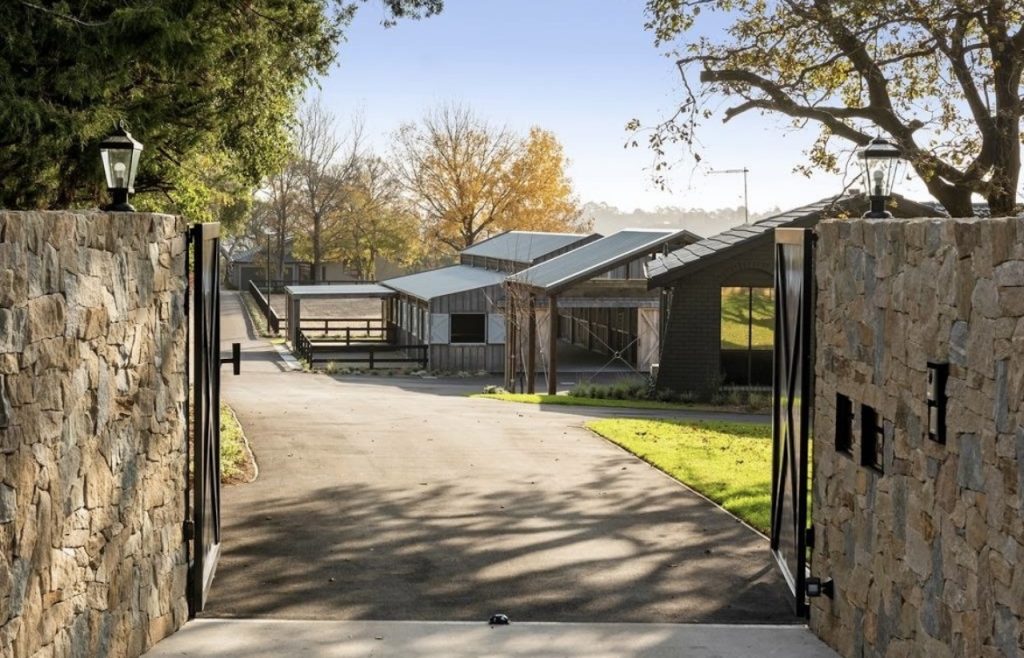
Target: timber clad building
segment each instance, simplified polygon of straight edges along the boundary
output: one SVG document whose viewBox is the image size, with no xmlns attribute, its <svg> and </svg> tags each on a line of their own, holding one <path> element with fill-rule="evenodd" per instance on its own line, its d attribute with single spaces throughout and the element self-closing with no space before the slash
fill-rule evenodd
<svg viewBox="0 0 1024 658">
<path fill-rule="evenodd" d="M 428 345 L 428 367 L 434 370 L 457 372 L 502 372 L 505 360 L 506 331 L 504 310 L 505 280 L 509 274 L 520 271 L 594 240 L 600 236 L 513 231 L 497 235 L 472 246 L 460 253 L 460 264 L 387 280 L 382 284 L 398 292 L 385 306 L 385 323 L 393 328 L 399 345 Z"/>
<path fill-rule="evenodd" d="M 612 362 L 638 372 L 647 371 L 658 353 L 658 296 L 646 290 L 644 266 L 655 254 L 696 241 L 698 237 L 686 231 L 631 229 L 608 236 L 543 233 L 512 231 L 491 238 L 462 251 L 459 264 L 384 281 L 380 284 L 398 293 L 385 303 L 385 321 L 401 346 L 428 345 L 428 368 L 441 371 L 490 372 L 525 375 L 530 382 L 527 353 L 534 345 L 534 373 L 545 372 L 553 386 L 560 360 L 567 370 L 580 366 L 570 358 L 587 352 L 603 363 Z M 508 295 L 524 297 L 517 310 Z M 552 321 L 549 308 L 558 309 Z"/>
<path fill-rule="evenodd" d="M 591 242 L 508 277 L 513 334 L 505 368 L 506 382 L 510 384 L 512 375 L 524 372 L 528 388 L 532 388 L 539 367 L 547 372 L 548 392 L 555 393 L 559 369 L 572 369 L 567 359 L 579 354 L 600 355 L 605 364 L 623 366 L 636 372 L 648 372 L 659 352 L 659 296 L 646 290 L 645 265 L 657 254 L 695 242 L 699 237 L 685 230 L 627 229 Z"/>
</svg>

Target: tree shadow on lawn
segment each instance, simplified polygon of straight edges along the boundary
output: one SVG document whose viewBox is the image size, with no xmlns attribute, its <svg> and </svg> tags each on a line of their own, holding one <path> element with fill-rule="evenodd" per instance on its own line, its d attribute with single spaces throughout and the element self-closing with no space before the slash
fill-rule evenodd
<svg viewBox="0 0 1024 658">
<path fill-rule="evenodd" d="M 529 481 L 484 493 L 457 483 L 433 484 L 405 489 L 359 484 L 324 487 L 295 498 L 243 494 L 247 500 L 225 504 L 222 555 L 206 616 L 271 617 L 321 619 L 485 621 L 491 613 L 503 612 L 518 621 L 795 623 L 784 582 L 775 571 L 766 541 L 720 510 L 681 488 L 662 494 L 636 492 L 636 481 L 613 473 L 556 494 L 540 491 Z"/>
</svg>

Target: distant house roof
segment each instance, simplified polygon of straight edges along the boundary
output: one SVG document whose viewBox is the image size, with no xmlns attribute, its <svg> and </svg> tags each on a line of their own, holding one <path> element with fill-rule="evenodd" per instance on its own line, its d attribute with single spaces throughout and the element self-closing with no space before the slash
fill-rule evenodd
<svg viewBox="0 0 1024 658">
<path fill-rule="evenodd" d="M 386 287 L 425 301 L 470 290 L 501 284 L 505 279 L 505 273 L 464 265 L 456 265 L 390 279 L 380 283 Z"/>
<path fill-rule="evenodd" d="M 681 241 L 693 242 L 701 238 L 685 230 L 643 229 L 625 229 L 540 263 L 509 277 L 510 281 L 521 283 L 543 290 L 546 294 L 555 294 L 581 281 L 595 277 L 633 260 L 668 243 Z"/>
<path fill-rule="evenodd" d="M 648 289 L 661 287 L 683 275 L 712 264 L 730 256 L 736 248 L 751 246 L 754 241 L 772 233 L 776 228 L 787 227 L 811 226 L 825 216 L 842 212 L 859 214 L 867 209 L 867 198 L 859 194 L 855 196 L 834 196 L 749 224 L 741 225 L 675 250 L 652 261 L 647 267 Z M 926 204 L 918 203 L 894 194 L 893 199 L 897 215 L 909 217 L 930 217 L 936 214 L 936 209 Z"/>
<path fill-rule="evenodd" d="M 598 235 L 520 231 L 509 231 L 492 237 L 471 246 L 460 253 L 467 255 L 499 259 L 530 265 L 547 255 L 578 243 L 596 239 Z"/>
<path fill-rule="evenodd" d="M 395 291 L 378 284 L 355 283 L 351 284 L 317 285 L 297 285 L 285 287 L 285 292 L 294 298 L 303 299 L 328 298 L 332 299 L 345 298 L 384 298 L 393 296 Z"/>
<path fill-rule="evenodd" d="M 266 249 L 266 243 L 261 244 L 257 241 L 230 256 L 230 262 L 237 264 L 249 264 L 262 257 L 263 253 Z M 289 238 L 285 241 L 284 250 L 284 263 L 306 262 L 295 259 L 292 252 L 293 244 L 293 239 Z M 271 246 L 271 250 L 276 259 L 276 244 Z M 225 256 L 227 256 L 227 251 L 223 249 Z"/>
</svg>

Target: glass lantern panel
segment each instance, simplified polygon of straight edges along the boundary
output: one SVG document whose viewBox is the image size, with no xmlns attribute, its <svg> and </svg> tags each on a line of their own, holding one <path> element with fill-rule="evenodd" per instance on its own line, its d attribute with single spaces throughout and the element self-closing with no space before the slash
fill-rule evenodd
<svg viewBox="0 0 1024 658">
<path fill-rule="evenodd" d="M 108 189 L 126 189 L 130 187 L 130 178 L 134 178 L 133 173 L 133 149 L 101 149 L 101 157 L 104 168 Z"/>
<path fill-rule="evenodd" d="M 869 196 L 889 196 L 891 192 L 895 178 L 896 161 L 888 159 L 866 159 L 864 163 L 864 185 Z"/>
<path fill-rule="evenodd" d="M 132 162 L 131 164 L 128 182 L 130 192 L 134 193 L 134 184 L 140 159 L 141 149 L 134 149 L 131 153 Z"/>
</svg>

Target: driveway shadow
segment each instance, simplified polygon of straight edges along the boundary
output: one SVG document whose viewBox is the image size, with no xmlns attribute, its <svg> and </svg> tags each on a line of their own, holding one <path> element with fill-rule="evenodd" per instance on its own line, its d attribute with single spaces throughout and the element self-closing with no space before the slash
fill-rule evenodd
<svg viewBox="0 0 1024 658">
<path fill-rule="evenodd" d="M 410 491 L 357 484 L 320 488 L 300 498 L 276 497 L 225 506 L 222 556 L 206 616 L 399 620 L 484 620 L 499 610 L 519 621 L 799 623 L 790 610 L 785 586 L 773 569 L 766 540 L 752 541 L 752 531 L 686 491 L 657 495 L 636 495 L 634 486 L 612 474 L 593 478 L 581 491 L 556 495 L 534 491 L 535 480 L 483 494 L 454 482 L 423 483 Z"/>
</svg>

